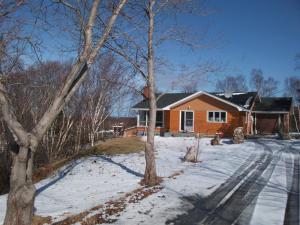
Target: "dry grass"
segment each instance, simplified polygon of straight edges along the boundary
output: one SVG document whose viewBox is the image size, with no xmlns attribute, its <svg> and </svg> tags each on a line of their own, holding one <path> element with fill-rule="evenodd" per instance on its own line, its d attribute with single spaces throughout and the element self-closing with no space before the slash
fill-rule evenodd
<svg viewBox="0 0 300 225">
<path fill-rule="evenodd" d="M 32 225 L 38 225 L 51 224 L 52 222 L 51 217 L 43 217 L 35 215 L 33 218 Z"/>
<path fill-rule="evenodd" d="M 104 141 L 88 150 L 83 151 L 75 155 L 47 165 L 41 167 L 34 172 L 33 181 L 37 182 L 50 176 L 55 171 L 69 162 L 80 158 L 89 156 L 94 155 L 98 155 L 105 154 L 109 155 L 124 154 L 128 154 L 143 151 L 145 143 L 143 142 L 141 138 L 137 137 L 129 137 L 125 138 L 119 138 L 109 139 Z"/>
<path fill-rule="evenodd" d="M 145 143 L 138 137 L 128 137 L 126 138 L 119 138 L 109 139 L 102 142 L 97 146 L 93 147 L 91 150 L 93 154 L 106 154 L 110 155 L 123 154 L 127 154 L 132 153 L 139 152 L 144 150 Z"/>
<path fill-rule="evenodd" d="M 156 186 L 154 187 L 144 187 L 136 189 L 133 191 L 128 193 L 124 196 L 118 199 L 109 201 L 102 205 L 99 205 L 89 210 L 55 223 L 52 225 L 69 225 L 77 223 L 84 225 L 89 225 L 104 224 L 102 223 L 109 224 L 113 223 L 117 220 L 116 217 L 118 217 L 122 211 L 124 211 L 128 205 L 132 203 L 136 204 L 149 196 L 158 192 L 163 188 L 160 186 Z M 116 218 L 111 219 L 110 216 L 114 216 Z"/>
</svg>

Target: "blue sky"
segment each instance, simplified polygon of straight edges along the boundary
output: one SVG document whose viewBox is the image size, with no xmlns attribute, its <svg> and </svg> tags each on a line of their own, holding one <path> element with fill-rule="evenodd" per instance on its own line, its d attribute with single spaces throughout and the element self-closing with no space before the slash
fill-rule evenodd
<svg viewBox="0 0 300 225">
<path fill-rule="evenodd" d="M 300 71 L 295 71 L 295 55 L 300 52 L 300 0 L 213 0 L 207 2 L 207 6 L 215 9 L 216 12 L 204 17 L 182 16 L 179 21 L 195 31 L 202 29 L 208 25 L 209 29 L 208 41 L 221 37 L 221 40 L 215 42 L 212 48 L 206 49 L 198 49 L 195 51 L 183 51 L 174 44 L 170 44 L 164 47 L 164 54 L 173 64 L 184 64 L 192 66 L 196 64 L 201 60 L 214 60 L 226 65 L 226 69 L 220 73 L 216 74 L 213 79 L 221 78 L 226 75 L 232 75 L 243 74 L 249 77 L 250 72 L 254 68 L 262 69 L 265 76 L 270 76 L 280 81 L 281 89 L 284 85 L 284 79 L 289 76 L 295 75 L 300 76 Z M 161 86 L 167 85 L 168 80 L 168 76 L 159 78 Z M 208 90 L 213 90 L 214 88 L 212 84 L 203 83 L 202 88 Z"/>
<path fill-rule="evenodd" d="M 295 55 L 300 52 L 300 0 L 210 0 L 206 0 L 206 7 L 216 11 L 206 16 L 199 17 L 188 15 L 180 15 L 178 18 L 179 23 L 189 29 L 193 33 L 200 32 L 208 27 L 208 34 L 204 43 L 211 43 L 210 48 L 202 48 L 192 51 L 186 50 L 176 43 L 168 43 L 155 50 L 159 55 L 164 56 L 173 66 L 170 71 L 164 74 L 157 73 L 157 85 L 160 90 L 168 90 L 171 82 L 178 71 L 178 65 L 184 64 L 192 68 L 201 63 L 207 61 L 213 61 L 224 66 L 224 71 L 209 75 L 212 82 L 227 75 L 235 75 L 244 74 L 248 79 L 252 68 L 261 69 L 266 77 L 272 76 L 280 82 L 280 89 L 283 90 L 285 78 L 289 76 L 300 76 L 300 71 L 295 71 Z M 49 36 L 45 34 L 41 37 L 43 39 L 45 48 L 43 60 L 52 60 L 66 58 L 56 52 L 59 43 L 63 45 L 68 45 L 68 37 L 62 37 L 65 35 L 55 35 Z M 200 82 L 199 89 L 210 91 L 214 90 L 214 83 Z"/>
</svg>

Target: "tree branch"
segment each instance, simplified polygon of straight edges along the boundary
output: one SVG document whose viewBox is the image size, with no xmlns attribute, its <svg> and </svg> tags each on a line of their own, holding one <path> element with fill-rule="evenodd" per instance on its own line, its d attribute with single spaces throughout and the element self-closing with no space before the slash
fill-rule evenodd
<svg viewBox="0 0 300 225">
<path fill-rule="evenodd" d="M 80 25 L 81 28 L 85 33 L 84 20 L 81 14 L 80 9 L 77 8 L 70 3 L 64 0 L 55 0 L 54 2 L 63 4 L 65 6 L 75 12 L 78 17 L 79 17 Z"/>
<path fill-rule="evenodd" d="M 122 57 L 134 67 L 134 69 L 136 69 L 143 77 L 147 82 L 147 76 L 143 70 L 141 69 L 140 65 L 137 64 L 133 59 L 123 52 L 122 51 L 115 48 L 108 44 L 106 44 L 105 47 L 110 50 L 116 53 Z"/>
<path fill-rule="evenodd" d="M 94 0 L 91 10 L 89 18 L 87 24 L 85 28 L 84 35 L 84 46 L 83 57 L 87 57 L 91 51 L 92 47 L 92 31 L 94 26 L 95 20 L 97 13 L 98 8 L 100 1 L 101 0 Z"/>
<path fill-rule="evenodd" d="M 13 6 L 0 14 L 0 19 L 6 16 L 11 13 L 12 13 L 19 7 L 25 3 L 25 0 L 21 0 L 19 1 Z M 0 6 L 3 7 L 3 6 L 0 2 Z"/>
<path fill-rule="evenodd" d="M 61 90 L 55 98 L 53 102 L 44 114 L 38 123 L 32 131 L 32 133 L 36 136 L 38 141 L 42 140 L 41 139 L 63 107 L 69 100 L 75 91 L 87 74 L 88 67 L 86 61 L 82 62 L 79 61 L 72 69 L 67 78 L 65 84 Z"/>
<path fill-rule="evenodd" d="M 86 36 L 86 40 L 83 54 L 79 58 L 78 64 L 74 65 L 71 71 L 67 77 L 64 85 L 59 93 L 58 93 L 53 102 L 35 127 L 31 132 L 37 137 L 37 141 L 40 141 L 43 136 L 50 126 L 53 121 L 62 109 L 64 105 L 68 102 L 73 95 L 76 90 L 85 78 L 87 74 L 88 66 L 93 63 L 99 51 L 104 44 L 107 39 L 116 20 L 118 15 L 125 4 L 127 0 L 121 0 L 111 16 L 109 21 L 102 36 L 95 47 L 89 55 L 92 43 L 92 31 L 100 0 L 95 0 L 92 7 L 85 34 Z"/>
<path fill-rule="evenodd" d="M 97 43 L 89 58 L 88 63 L 88 64 L 92 63 L 95 59 L 101 47 L 103 47 L 104 44 L 106 40 L 107 40 L 112 29 L 112 27 L 115 22 L 118 15 L 123 7 L 127 1 L 128 0 L 121 0 L 118 5 L 113 12 L 113 13 L 109 20 L 108 24 L 105 29 L 103 34 L 99 41 Z"/>
<path fill-rule="evenodd" d="M 1 109 L 4 121 L 5 121 L 9 129 L 10 129 L 14 136 L 15 140 L 19 145 L 23 145 L 28 146 L 29 144 L 28 139 L 28 135 L 22 125 L 18 122 L 11 105 L 9 102 L 7 95 L 6 97 L 7 92 L 5 87 L 1 80 L 0 81 L 0 99 Z"/>
</svg>

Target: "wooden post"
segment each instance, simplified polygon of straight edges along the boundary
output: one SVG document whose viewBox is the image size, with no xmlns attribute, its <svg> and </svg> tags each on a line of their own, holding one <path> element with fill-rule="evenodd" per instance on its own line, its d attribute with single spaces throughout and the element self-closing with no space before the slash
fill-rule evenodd
<svg viewBox="0 0 300 225">
<path fill-rule="evenodd" d="M 253 129 L 254 121 L 252 120 L 254 120 L 251 112 L 250 112 L 246 114 L 247 116 L 246 135 L 252 135 L 254 134 Z"/>
<path fill-rule="evenodd" d="M 283 132 L 282 139 L 290 139 L 289 132 L 289 125 L 290 127 L 289 121 L 290 123 L 289 118 L 289 113 L 285 113 L 287 114 L 284 114 L 283 123 Z"/>
</svg>

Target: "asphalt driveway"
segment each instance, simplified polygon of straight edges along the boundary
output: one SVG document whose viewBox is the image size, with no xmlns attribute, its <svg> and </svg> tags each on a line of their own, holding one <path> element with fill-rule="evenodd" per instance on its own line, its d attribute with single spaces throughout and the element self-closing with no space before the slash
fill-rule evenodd
<svg viewBox="0 0 300 225">
<path fill-rule="evenodd" d="M 194 207 L 184 214 L 178 216 L 174 219 L 167 221 L 167 224 L 185 224 L 189 225 L 196 224 L 206 224 L 223 225 L 238 224 L 242 225 L 259 224 L 272 225 L 272 217 L 276 216 L 276 211 L 268 199 L 272 199 L 272 202 L 276 202 L 276 209 L 281 211 L 284 210 L 284 217 L 281 224 L 288 225 L 299 225 L 299 179 L 300 141 L 286 141 L 271 139 L 261 139 L 255 141 L 258 147 L 265 149 L 259 156 L 254 153 L 237 169 L 235 173 L 210 195 L 206 197 L 202 197 L 198 195 L 186 197 L 187 200 L 193 203 Z M 284 180 L 283 185 L 272 185 L 272 179 L 278 179 L 278 177 Z M 262 221 L 255 218 L 258 214 L 262 218 L 266 218 Z M 279 175 L 277 171 L 282 171 Z M 276 175 L 274 171 L 276 167 Z"/>
</svg>

